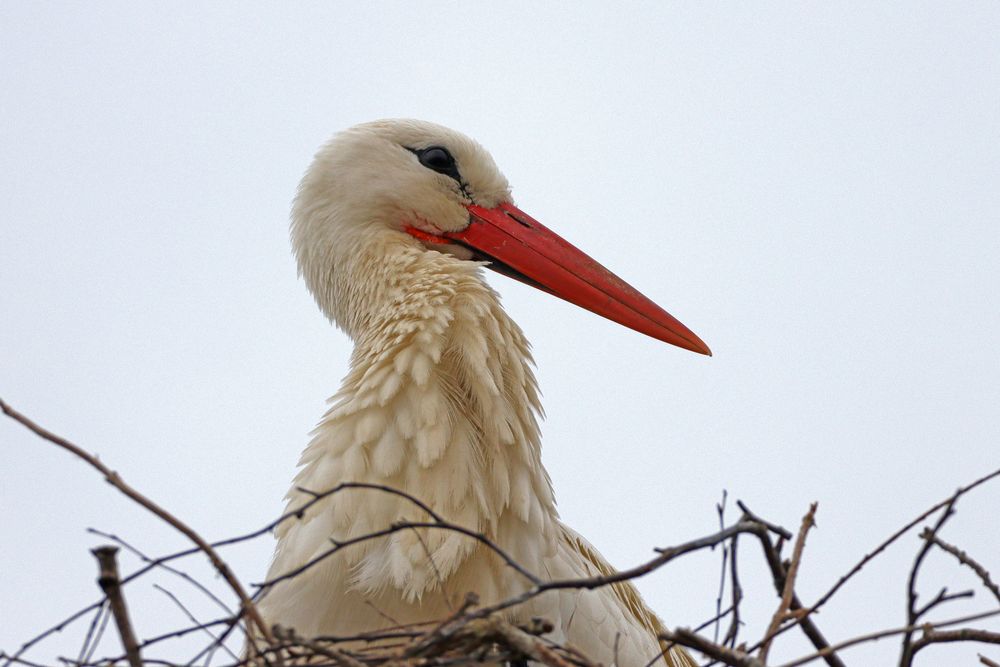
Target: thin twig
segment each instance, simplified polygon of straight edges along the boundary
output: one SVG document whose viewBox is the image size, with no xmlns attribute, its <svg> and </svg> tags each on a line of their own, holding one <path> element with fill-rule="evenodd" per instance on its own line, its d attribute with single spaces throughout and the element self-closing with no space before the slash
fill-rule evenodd
<svg viewBox="0 0 1000 667">
<path fill-rule="evenodd" d="M 401 624 L 394 618 L 385 612 L 376 605 L 369 599 L 365 598 L 363 601 L 365 605 L 369 607 L 378 614 L 378 615 L 387 620 L 395 626 L 400 626 Z"/>
<path fill-rule="evenodd" d="M 203 632 L 212 640 L 218 642 L 218 638 L 202 623 L 198 620 L 182 602 L 170 591 L 158 584 L 154 584 L 154 588 L 160 591 L 168 597 L 196 627 L 200 627 Z M 234 660 L 239 661 L 239 658 L 224 644 L 220 644 L 226 653 Z"/>
<path fill-rule="evenodd" d="M 193 633 L 202 631 L 220 625 L 227 625 L 233 622 L 233 617 L 226 617 L 200 623 L 196 625 L 165 633 L 152 637 L 143 640 L 140 645 L 141 649 L 172 639 L 178 638 Z"/>
<path fill-rule="evenodd" d="M 236 622 L 235 617 L 225 617 L 201 623 L 197 625 L 171 631 L 142 640 L 139 645 L 140 651 L 168 640 L 174 639 L 221 625 L 229 626 Z M 114 665 L 127 659 L 125 655 L 103 658 L 98 663 L 102 665 Z M 144 658 L 144 662 L 148 663 L 152 662 L 148 658 Z M 175 662 L 171 664 L 175 666 L 179 663 Z"/>
<path fill-rule="evenodd" d="M 17 664 L 22 665 L 25 667 L 48 667 L 44 665 L 18 657 L 18 655 L 9 655 L 3 652 L 0 652 L 0 659 L 6 660 L 5 665 L 10 664 Z"/>
<path fill-rule="evenodd" d="M 502 549 L 482 533 L 442 520 L 431 522 L 421 522 L 403 521 L 395 523 L 387 528 L 337 542 L 305 563 L 263 582 L 252 584 L 258 590 L 255 594 L 255 598 L 259 598 L 264 592 L 281 582 L 295 577 L 329 557 L 348 547 L 390 535 L 402 531 L 417 528 L 438 529 L 463 534 L 484 545 L 496 554 L 510 567 L 537 586 L 543 583 L 541 579 L 524 568 Z"/>
<path fill-rule="evenodd" d="M 105 613 L 109 611 L 107 605 L 103 605 L 98 608 L 89 626 L 79 653 L 77 663 L 83 663 L 89 660 L 92 653 L 92 649 L 96 647 L 103 633 L 97 629 L 100 625 L 103 631 L 103 623 L 108 617 Z"/>
<path fill-rule="evenodd" d="M 4 663 L 4 667 L 8 667 L 12 662 L 18 662 L 23 654 L 41 641 L 50 636 L 63 630 L 68 626 L 84 616 L 89 612 L 97 609 L 106 603 L 106 598 L 102 597 L 101 599 L 73 613 L 52 626 L 41 632 L 22 644 L 20 648 L 12 655 L 3 654 Z M 121 581 L 124 585 L 125 580 Z"/>
<path fill-rule="evenodd" d="M 217 640 L 211 643 L 200 651 L 185 664 L 185 667 L 190 667 L 203 656 L 208 656 L 205 661 L 209 661 L 211 657 L 228 638 L 232 631 L 239 625 L 240 615 L 232 616 L 226 623 L 226 627 L 219 636 Z M 247 646 L 253 648 L 257 653 L 259 657 L 262 652 L 257 649 L 256 643 L 252 639 L 248 639 Z"/>
<path fill-rule="evenodd" d="M 978 576 L 983 584 L 993 595 L 1000 603 L 1000 588 L 993 581 L 988 571 L 979 563 L 964 551 L 953 545 L 945 541 L 928 529 L 927 528 L 919 535 L 922 539 L 931 541 L 938 547 L 954 556 L 960 564 L 965 565 L 972 569 Z"/>
<path fill-rule="evenodd" d="M 441 591 L 442 598 L 449 611 L 454 610 L 454 605 L 448 592 L 447 587 L 431 551 L 423 537 L 417 529 L 413 529 L 413 533 L 421 546 L 435 576 L 435 579 Z"/>
<path fill-rule="evenodd" d="M 973 598 L 975 591 L 967 590 L 956 593 L 949 593 L 947 587 L 943 587 L 938 594 L 927 603 L 916 610 L 916 618 L 918 619 L 924 616 L 928 612 L 934 608 L 942 604 L 959 599 Z"/>
<path fill-rule="evenodd" d="M 661 567 L 667 563 L 685 554 L 712 547 L 737 534 L 748 533 L 766 537 L 768 528 L 757 522 L 743 520 L 721 531 L 673 547 L 656 549 L 659 555 L 643 564 L 605 576 L 596 576 L 588 578 L 553 580 L 537 584 L 520 594 L 474 612 L 473 616 L 484 617 L 497 611 L 517 606 L 549 590 L 574 589 L 593 589 L 641 577 Z"/>
</svg>

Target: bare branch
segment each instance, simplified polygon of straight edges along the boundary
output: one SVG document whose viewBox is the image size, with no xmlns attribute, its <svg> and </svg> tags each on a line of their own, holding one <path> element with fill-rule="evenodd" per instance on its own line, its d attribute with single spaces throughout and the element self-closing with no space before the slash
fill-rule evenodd
<svg viewBox="0 0 1000 667">
<path fill-rule="evenodd" d="M 17 655 L 9 655 L 0 651 L 0 659 L 6 660 L 5 665 L 14 664 L 22 665 L 25 667 L 47 667 L 47 666 L 31 661 L 22 658 Z"/>
<path fill-rule="evenodd" d="M 448 592 L 446 584 L 435 561 L 432 553 L 423 537 L 418 530 L 413 529 L 412 533 L 418 541 L 430 565 L 435 576 L 435 579 L 440 589 L 442 598 L 449 611 L 454 610 L 454 605 Z"/>
<path fill-rule="evenodd" d="M 969 567 L 978 575 L 982 583 L 993 595 L 1000 603 L 1000 588 L 993 582 L 989 573 L 984 567 L 964 551 L 949 543 L 943 540 L 929 529 L 925 528 L 920 535 L 922 539 L 930 541 L 938 547 L 954 556 L 960 563 Z"/>
<path fill-rule="evenodd" d="M 263 582 L 252 584 L 259 590 L 254 594 L 256 599 L 276 584 L 295 577 L 329 557 L 346 548 L 405 530 L 411 530 L 416 528 L 439 529 L 463 534 L 481 543 L 501 558 L 507 565 L 533 583 L 537 585 L 543 581 L 528 571 L 491 540 L 482 533 L 443 520 L 438 522 L 398 522 L 385 529 L 375 531 L 335 543 L 332 547 L 314 557 L 302 565 Z"/>
<path fill-rule="evenodd" d="M 159 567 L 172 574 L 179 577 L 194 587 L 218 605 L 221 609 L 229 614 L 234 614 L 228 605 L 204 585 L 183 571 L 156 560 L 148 556 L 136 547 L 117 535 L 105 532 L 91 527 L 87 528 L 87 532 L 111 540 L 136 556 L 145 563 Z M 122 583 L 126 583 L 131 578 L 126 578 Z"/>
<path fill-rule="evenodd" d="M 680 628 L 673 631 L 667 630 L 661 633 L 660 638 L 698 651 L 709 657 L 732 667 L 765 667 L 765 663 L 743 651 L 718 645 L 685 628 Z"/>
<path fill-rule="evenodd" d="M 916 618 L 919 619 L 934 608 L 942 604 L 959 599 L 970 598 L 974 596 L 974 591 L 967 590 L 952 594 L 948 592 L 947 586 L 939 591 L 937 595 L 925 604 L 916 610 Z"/>
<path fill-rule="evenodd" d="M 275 626 L 275 637 L 281 641 L 292 642 L 305 647 L 317 654 L 331 659 L 334 663 L 340 667 L 366 667 L 361 661 L 346 652 L 322 645 L 318 642 L 307 640 L 296 636 L 294 630 Z"/>
<path fill-rule="evenodd" d="M 829 667 L 846 667 L 834 651 L 829 651 L 829 643 L 814 622 L 808 615 L 797 595 L 792 595 L 790 609 L 794 614 L 792 622 L 780 628 L 774 633 L 773 637 L 777 637 L 787 630 L 799 626 L 816 649 L 822 653 L 822 657 Z M 775 588 L 779 595 L 783 594 L 785 586 L 786 570 L 776 546 L 771 545 L 769 540 L 760 539 L 760 543 L 764 553 L 765 559 L 771 571 Z M 751 654 L 762 645 L 763 639 L 747 649 Z"/>
<path fill-rule="evenodd" d="M 732 616 L 730 626 L 723 640 L 723 645 L 727 645 L 731 648 L 735 648 L 741 625 L 742 625 L 739 608 L 743 598 L 743 591 L 739 578 L 737 562 L 739 535 L 734 535 L 730 542 L 730 572 L 732 603 L 731 602 Z"/>
<path fill-rule="evenodd" d="M 680 556 L 691 552 L 713 547 L 734 535 L 742 533 L 751 533 L 759 536 L 767 534 L 767 528 L 760 523 L 749 521 L 741 521 L 732 526 L 705 537 L 693 540 L 674 547 L 656 549 L 660 556 L 638 566 L 617 572 L 611 575 L 586 578 L 547 581 L 539 583 L 520 594 L 478 611 L 474 615 L 485 616 L 498 611 L 519 605 L 547 591 L 573 588 L 584 589 L 593 589 L 640 577 L 657 569 Z"/>
<path fill-rule="evenodd" d="M 106 604 L 99 607 L 92 620 L 89 626 L 78 656 L 77 662 L 82 663 L 89 660 L 93 651 L 99 643 L 103 634 L 104 628 L 110 615 Z"/>
<path fill-rule="evenodd" d="M 953 502 L 952 501 L 1000 475 L 1000 468 L 990 473 L 961 488 L 946 499 L 936 504 L 909 522 L 891 535 L 865 556 L 841 578 L 809 608 L 808 613 L 813 614 L 824 605 L 842 586 L 862 569 L 865 565 L 917 525 L 936 512 Z"/>
<path fill-rule="evenodd" d="M 921 609 L 917 609 L 918 594 L 916 588 L 916 583 L 922 563 L 928 553 L 933 546 L 933 541 L 926 538 L 916 557 L 909 573 L 907 588 L 907 621 L 909 626 L 915 627 L 920 617 L 934 606 L 934 601 L 929 605 Z M 911 667 L 914 653 L 912 642 L 913 629 L 903 633 L 900 667 Z M 954 507 L 960 493 L 956 492 L 946 506 L 929 534 L 935 536 L 954 513 Z M 940 597 L 946 592 L 942 591 Z"/>
<path fill-rule="evenodd" d="M 808 532 L 815 524 L 815 515 L 818 505 L 814 501 L 803 518 L 793 550 L 792 558 L 784 578 L 784 584 L 780 602 L 762 641 L 758 656 L 759 660 L 766 664 L 767 656 L 771 643 L 778 629 L 785 619 L 791 608 L 794 595 L 794 586 L 804 547 L 806 537 Z"/>
<path fill-rule="evenodd" d="M 1000 615 L 1000 609 L 956 618 L 932 624 L 925 624 L 921 626 L 914 626 L 910 625 L 864 634 L 838 643 L 816 652 L 777 666 L 778 667 L 799 667 L 836 652 L 852 646 L 930 627 L 936 629 L 957 625 L 993 617 Z"/>
<path fill-rule="evenodd" d="M 226 581 L 240 600 L 243 611 L 254 623 L 264 638 L 270 641 L 271 634 L 255 606 L 228 566 L 218 555 L 211 545 L 207 542 L 191 528 L 151 500 L 124 482 L 120 475 L 103 464 L 98 458 L 62 437 L 50 432 L 15 410 L 0 398 L 0 408 L 4 413 L 30 430 L 40 437 L 70 452 L 100 472 L 108 482 L 128 497 L 148 510 L 189 538 L 196 546 L 208 556 L 213 565 Z"/>
<path fill-rule="evenodd" d="M 729 553 L 729 547 L 724 543 L 721 550 L 720 576 L 718 593 L 716 599 L 716 607 L 715 626 L 713 632 L 713 641 L 718 643 L 720 627 L 722 603 L 727 579 L 727 568 Z M 725 515 L 726 503 L 728 495 L 726 490 L 723 488 L 721 501 L 716 506 L 720 530 L 725 527 Z"/>
<path fill-rule="evenodd" d="M 88 613 L 102 607 L 106 602 L 106 598 L 102 597 L 101 599 L 77 611 L 23 643 L 16 653 L 12 655 L 1 654 L 5 661 L 4 667 L 16 662 L 23 662 L 20 658 L 27 651 L 51 635 L 61 632 L 68 626 Z"/>
<path fill-rule="evenodd" d="M 802 625 L 805 632 L 812 639 L 815 635 L 818 639 L 822 637 L 814 627 L 811 631 L 807 624 L 810 622 L 810 617 L 829 601 L 846 583 L 856 575 L 870 562 L 918 524 L 956 499 L 966 494 L 980 486 L 1000 476 L 1000 468 L 989 473 L 960 488 L 952 495 L 928 509 L 896 531 L 868 553 L 844 575 L 814 603 L 789 624 L 778 630 L 776 637 L 798 625 Z M 749 512 L 744 505 L 737 503 L 745 513 Z M 793 610 L 800 605 L 794 603 Z"/>
<path fill-rule="evenodd" d="M 193 615 L 190 611 L 172 592 L 157 584 L 154 584 L 154 588 L 160 591 L 168 597 L 181 611 L 195 627 L 199 627 L 209 638 L 218 643 L 232 659 L 237 661 L 240 659 L 224 644 L 219 642 L 219 638 L 214 635 L 208 628 Z"/>
<path fill-rule="evenodd" d="M 203 631 L 221 625 L 231 625 L 234 621 L 234 617 L 227 617 L 205 622 L 145 639 L 140 644 L 141 649 L 172 639 L 178 638 L 189 634 Z M 111 662 L 118 662 L 116 660 Z"/>
<path fill-rule="evenodd" d="M 772 532 L 787 540 L 791 540 L 794 536 L 791 532 L 781 526 L 770 522 L 761 518 L 750 510 L 743 501 L 737 500 L 737 505 L 744 514 L 746 518 L 760 523 L 768 528 Z"/>
<path fill-rule="evenodd" d="M 979 629 L 966 628 L 948 631 L 939 631 L 929 626 L 924 629 L 924 634 L 913 643 L 913 654 L 931 644 L 938 643 L 961 642 L 974 642 L 994 644 L 1000 644 L 1000 633 Z"/>
<path fill-rule="evenodd" d="M 572 667 L 572 663 L 563 658 L 555 651 L 548 647 L 536 637 L 515 626 L 505 622 L 500 619 L 494 618 L 490 628 L 498 636 L 502 638 L 513 648 L 528 658 L 550 667 Z"/>
<path fill-rule="evenodd" d="M 124 599 L 121 591 L 116 558 L 118 548 L 113 546 L 98 547 L 92 551 L 99 563 L 99 575 L 98 582 L 107 597 L 110 608 L 116 622 L 119 633 L 130 667 L 143 667 L 142 660 L 135 635 L 131 624 Z"/>
</svg>

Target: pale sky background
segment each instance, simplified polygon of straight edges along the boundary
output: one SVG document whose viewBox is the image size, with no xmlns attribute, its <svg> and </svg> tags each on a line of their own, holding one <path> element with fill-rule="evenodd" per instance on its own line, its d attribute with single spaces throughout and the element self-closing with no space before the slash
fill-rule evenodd
<svg viewBox="0 0 1000 667">
<path fill-rule="evenodd" d="M 2 2 L 0 17 L 0 397 L 91 451 L 212 540 L 256 528 L 278 514 L 300 450 L 346 370 L 350 342 L 323 319 L 297 276 L 287 241 L 287 211 L 297 183 L 317 146 L 338 129 L 380 117 L 416 117 L 452 126 L 481 140 L 510 179 L 518 205 L 625 277 L 698 333 L 717 355 L 709 360 L 655 341 L 501 277 L 489 277 L 534 345 L 546 410 L 544 453 L 564 518 L 621 568 L 646 560 L 653 549 L 710 533 L 722 490 L 793 530 L 813 499 L 821 504 L 800 576 L 801 597 L 811 601 L 895 528 L 1000 462 L 1000 5 L 994 2 L 639 4 L 433 3 L 195 4 Z M 88 525 L 117 533 L 153 555 L 184 547 L 185 540 L 128 502 L 81 463 L 3 418 L 0 422 L 0 649 L 7 650 L 98 596 Z M 865 571 L 816 619 L 831 641 L 904 623 L 906 574 L 919 544 L 913 533 Z M 720 555 L 705 552 L 637 583 L 669 625 L 696 625 L 713 614 Z M 967 497 L 944 535 L 1000 573 L 999 483 Z M 218 611 L 182 582 L 164 574 L 127 589 L 140 637 L 186 621 L 151 582 L 164 583 L 205 619 Z M 776 602 L 757 549 L 746 542 L 742 551 L 748 638 L 758 637 Z M 940 588 L 979 588 L 969 571 L 935 555 L 921 583 L 926 599 Z M 243 580 L 259 581 L 272 551 L 270 538 L 227 554 Z M 896 637 L 844 653 L 849 665 L 891 664 L 899 647 Z M 1000 660 L 996 647 L 951 647 L 924 652 L 919 664 L 973 664 L 977 649 Z M 28 654 L 39 660 L 77 653 L 80 625 Z M 979 591 L 974 601 L 943 608 L 937 619 L 988 608 L 991 600 Z M 806 649 L 799 640 L 779 644 L 774 658 L 790 658 Z M 197 639 L 172 655 L 187 660 Z"/>
</svg>

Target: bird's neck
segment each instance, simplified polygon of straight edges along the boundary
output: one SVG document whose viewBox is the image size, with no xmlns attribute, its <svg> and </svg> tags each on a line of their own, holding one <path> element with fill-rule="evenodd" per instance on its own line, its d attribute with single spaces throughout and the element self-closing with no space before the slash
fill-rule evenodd
<svg viewBox="0 0 1000 667">
<path fill-rule="evenodd" d="M 556 513 L 549 478 L 541 463 L 537 418 L 541 410 L 528 344 L 518 326 L 502 311 L 497 294 L 485 284 L 478 265 L 404 244 L 359 254 L 337 269 L 348 276 L 335 295 L 343 311 L 352 313 L 350 320 L 339 322 L 356 341 L 350 370 L 303 456 L 295 485 L 315 492 L 348 481 L 373 482 L 400 489 L 422 500 L 443 517 L 504 542 L 527 530 L 536 535 L 551 535 Z M 417 509 L 398 499 L 373 498 L 370 491 L 342 495 L 326 521 L 328 531 L 317 534 L 339 538 L 384 528 L 401 519 L 427 520 Z M 438 569 L 457 568 L 475 542 L 438 530 L 428 546 L 438 555 Z M 420 578 L 409 572 L 406 588 L 419 597 Z M 386 573 L 369 572 L 374 580 Z M 426 559 L 422 553 L 413 562 Z"/>
</svg>

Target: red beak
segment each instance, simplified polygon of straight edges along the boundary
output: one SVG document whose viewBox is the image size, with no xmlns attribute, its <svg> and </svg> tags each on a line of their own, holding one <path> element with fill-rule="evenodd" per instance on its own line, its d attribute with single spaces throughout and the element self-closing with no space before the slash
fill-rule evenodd
<svg viewBox="0 0 1000 667">
<path fill-rule="evenodd" d="M 502 204 L 493 210 L 474 205 L 467 206 L 471 216 L 470 224 L 464 231 L 441 234 L 442 239 L 413 228 L 405 230 L 431 243 L 450 242 L 467 246 L 483 259 L 491 262 L 490 268 L 515 278 L 623 325 L 662 341 L 702 354 L 711 355 L 711 351 L 704 342 L 684 325 L 620 278 L 559 236 L 511 204 Z"/>
</svg>

